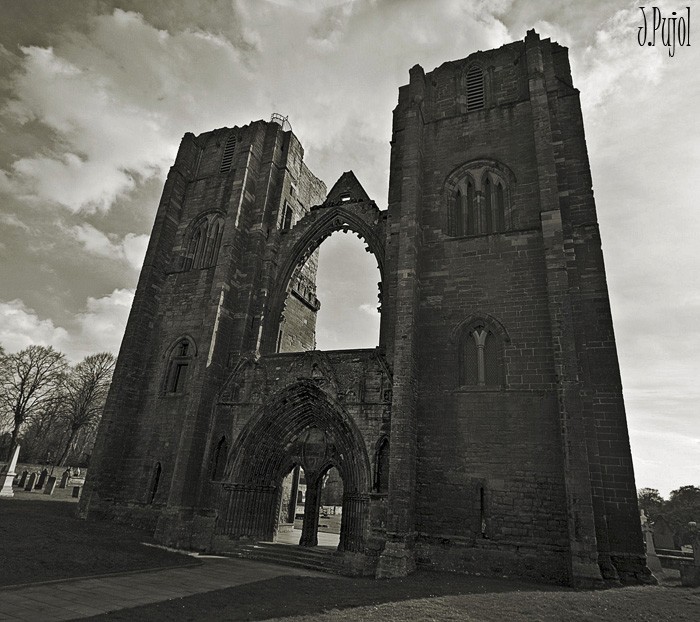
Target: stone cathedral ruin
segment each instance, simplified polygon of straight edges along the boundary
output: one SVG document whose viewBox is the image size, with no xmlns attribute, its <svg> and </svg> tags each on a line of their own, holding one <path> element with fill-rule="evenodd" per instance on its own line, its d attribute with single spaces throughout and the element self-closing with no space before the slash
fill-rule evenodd
<svg viewBox="0 0 700 622">
<path fill-rule="evenodd" d="M 307 479 L 301 546 L 313 546 L 317 540 L 320 481 L 333 466 L 342 478 L 342 519 L 336 559 L 343 572 L 396 578 L 421 568 L 510 575 L 580 586 L 653 581 L 645 562 L 622 391 L 578 92 L 572 82 L 567 49 L 530 31 L 523 40 L 444 64 L 429 73 L 414 65 L 393 114 L 388 210 L 379 210 L 351 171 L 343 174 L 330 191 L 306 166 L 298 137 L 274 119 L 184 137 L 164 188 L 109 395 L 81 505 L 81 513 L 150 526 L 160 542 L 178 547 L 227 552 L 247 541 L 274 541 L 284 514 L 283 481 L 300 466 Z M 377 260 L 380 273 L 381 324 L 377 349 L 315 351 L 317 248 L 326 237 L 339 230 L 357 233 Z"/>
</svg>

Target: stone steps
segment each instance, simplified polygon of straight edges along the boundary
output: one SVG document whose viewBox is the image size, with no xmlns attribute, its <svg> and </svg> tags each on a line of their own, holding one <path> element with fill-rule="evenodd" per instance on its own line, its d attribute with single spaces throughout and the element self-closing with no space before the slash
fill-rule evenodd
<svg viewBox="0 0 700 622">
<path fill-rule="evenodd" d="M 337 574 L 341 572 L 341 567 L 332 548 L 328 547 L 302 547 L 291 545 L 258 542 L 241 544 L 228 551 L 228 555 L 283 565 Z"/>
</svg>

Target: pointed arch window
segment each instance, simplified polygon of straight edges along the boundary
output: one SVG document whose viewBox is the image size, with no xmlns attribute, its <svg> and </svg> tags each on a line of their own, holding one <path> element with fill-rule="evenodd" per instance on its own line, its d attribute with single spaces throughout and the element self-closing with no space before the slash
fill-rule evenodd
<svg viewBox="0 0 700 622">
<path fill-rule="evenodd" d="M 505 377 L 503 366 L 503 345 L 501 335 L 488 323 L 478 319 L 462 329 L 458 345 L 459 351 L 459 385 L 473 387 L 491 387 L 495 388 L 504 385 Z"/>
<path fill-rule="evenodd" d="M 498 170 L 496 163 L 477 161 L 471 164 L 466 164 L 448 178 L 445 185 L 445 196 L 447 212 L 447 234 L 454 237 L 491 234 L 505 232 L 511 217 L 509 213 L 509 192 L 506 180 L 507 173 Z"/>
<path fill-rule="evenodd" d="M 502 232 L 505 228 L 504 224 L 505 220 L 505 197 L 503 181 L 491 172 L 486 174 L 483 187 L 486 222 L 486 233 Z"/>
<path fill-rule="evenodd" d="M 476 206 L 474 184 L 472 180 L 468 178 L 465 182 L 459 185 L 455 194 L 449 217 L 449 234 L 453 236 L 460 236 L 473 234 L 477 231 L 476 222 Z"/>
<path fill-rule="evenodd" d="M 228 455 L 228 443 L 225 435 L 222 436 L 217 445 L 215 451 L 212 464 L 212 480 L 219 481 L 223 479 Z"/>
<path fill-rule="evenodd" d="M 481 68 L 473 64 L 468 70 L 466 76 L 467 98 L 467 110 L 470 111 L 484 108 L 485 103 L 484 82 L 484 76 Z"/>
<path fill-rule="evenodd" d="M 191 364 L 194 353 L 194 346 L 188 338 L 182 338 L 176 344 L 171 351 L 165 382 L 165 393 L 175 395 L 185 393 L 187 386 L 187 381 L 188 371 Z"/>
<path fill-rule="evenodd" d="M 183 271 L 194 269 L 208 268 L 216 264 L 223 231 L 223 219 L 220 214 L 207 214 L 199 219 L 190 230 L 186 253 L 183 262 Z"/>
</svg>

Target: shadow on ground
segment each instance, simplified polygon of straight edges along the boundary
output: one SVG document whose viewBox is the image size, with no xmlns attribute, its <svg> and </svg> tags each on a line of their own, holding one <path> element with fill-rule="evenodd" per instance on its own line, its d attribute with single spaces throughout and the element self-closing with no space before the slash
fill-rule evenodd
<svg viewBox="0 0 700 622">
<path fill-rule="evenodd" d="M 567 589 L 498 579 L 428 572 L 418 572 L 404 579 L 376 580 L 369 578 L 354 579 L 330 576 L 326 578 L 297 576 L 283 576 L 150 605 L 116 611 L 88 619 L 95 621 L 158 621 L 162 620 L 209 621 L 267 620 L 271 618 L 295 616 L 309 616 L 311 620 L 323 612 L 353 609 L 424 598 L 431 598 L 452 595 L 538 591 L 572 591 Z"/>
<path fill-rule="evenodd" d="M 68 501 L 26 500 L 15 498 L 0 500 L 0 537 L 1 541 L 0 586 L 6 586 L 104 574 L 196 564 L 192 557 L 145 546 L 143 542 L 153 543 L 153 539 L 148 532 L 118 524 L 83 520 L 76 517 L 77 503 Z"/>
</svg>

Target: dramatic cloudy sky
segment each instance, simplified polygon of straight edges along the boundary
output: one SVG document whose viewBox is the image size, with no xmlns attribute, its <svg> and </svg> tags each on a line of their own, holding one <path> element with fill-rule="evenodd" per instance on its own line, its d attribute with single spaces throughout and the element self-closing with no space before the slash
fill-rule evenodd
<svg viewBox="0 0 700 622">
<path fill-rule="evenodd" d="M 443 62 L 522 38 L 529 27 L 570 47 L 575 84 L 581 89 L 588 144 L 609 281 L 638 485 L 659 488 L 663 494 L 683 484 L 700 484 L 699 353 L 700 286 L 698 272 L 700 169 L 700 125 L 696 114 L 700 97 L 700 32 L 691 31 L 691 44 L 670 58 L 665 47 L 639 47 L 640 3 L 618 0 L 550 2 L 515 0 L 182 0 L 8 0 L 2 4 L 0 44 L 0 345 L 13 352 L 32 343 L 51 344 L 76 360 L 94 351 L 118 349 L 164 178 L 183 134 L 242 124 L 280 112 L 288 116 L 306 151 L 306 162 L 330 186 L 343 171 L 352 169 L 381 208 L 386 206 L 391 111 L 412 64 L 420 63 L 428 72 Z M 320 347 L 344 347 L 348 336 L 370 333 L 369 345 L 376 345 L 376 265 L 354 236 L 338 234 L 322 246 Z M 657 3 L 666 14 L 691 4 L 692 18 L 699 2 L 688 0 L 677 4 Z M 331 302 L 345 291 L 347 298 L 336 308 Z M 360 265 L 348 275 L 343 266 Z"/>
</svg>

